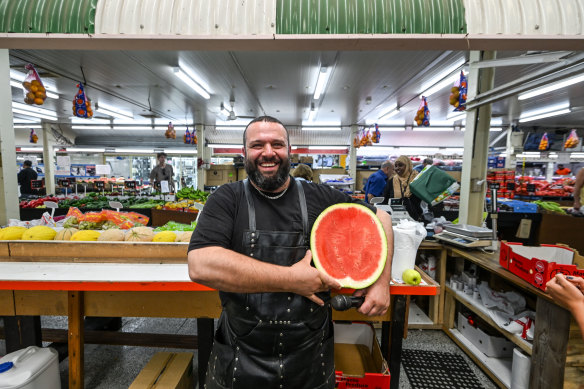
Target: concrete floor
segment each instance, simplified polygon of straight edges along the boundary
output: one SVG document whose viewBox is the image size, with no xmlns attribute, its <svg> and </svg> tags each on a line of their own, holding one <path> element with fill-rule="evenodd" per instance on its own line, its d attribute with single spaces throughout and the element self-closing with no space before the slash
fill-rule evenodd
<svg viewBox="0 0 584 389">
<path fill-rule="evenodd" d="M 182 349 L 168 349 L 127 346 L 85 345 L 85 389 L 119 389 L 128 387 L 153 355 L 160 351 L 189 351 Z M 457 353 L 463 356 L 485 389 L 495 389 L 496 385 L 468 358 L 464 352 L 441 331 L 435 330 L 409 330 L 407 339 L 403 341 L 403 348 Z M 197 333 L 196 319 L 148 318 L 123 318 L 121 331 L 129 332 L 159 333 L 193 335 Z M 67 328 L 67 317 L 44 317 L 41 319 L 43 328 Z M 68 360 L 64 359 L 60 364 L 61 382 L 63 388 L 68 388 Z M 411 388 L 405 372 L 402 366 L 400 376 L 400 389 L 407 389 Z M 0 340 L 0 357 L 6 353 L 4 340 Z M 196 380 L 197 358 L 197 351 L 194 349 L 194 376 Z"/>
</svg>

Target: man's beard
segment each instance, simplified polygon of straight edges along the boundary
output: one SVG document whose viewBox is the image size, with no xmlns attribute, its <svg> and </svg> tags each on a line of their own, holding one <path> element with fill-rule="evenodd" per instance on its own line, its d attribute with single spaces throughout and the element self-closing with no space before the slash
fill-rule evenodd
<svg viewBox="0 0 584 389">
<path fill-rule="evenodd" d="M 259 188 L 264 191 L 273 191 L 281 187 L 285 183 L 288 178 L 290 170 L 289 158 L 281 159 L 277 157 L 267 159 L 261 158 L 256 161 L 245 159 L 245 169 L 248 176 L 253 183 Z M 275 175 L 268 177 L 264 176 L 258 169 L 258 165 L 264 162 L 270 162 L 279 163 L 279 167 Z"/>
</svg>

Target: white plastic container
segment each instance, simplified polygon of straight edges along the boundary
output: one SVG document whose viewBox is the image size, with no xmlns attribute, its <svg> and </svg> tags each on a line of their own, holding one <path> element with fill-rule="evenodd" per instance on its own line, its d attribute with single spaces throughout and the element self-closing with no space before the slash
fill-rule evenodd
<svg viewBox="0 0 584 389">
<path fill-rule="evenodd" d="M 31 346 L 25 349 L 22 349 L 6 355 L 0 359 L 0 389 L 60 389 L 61 387 L 58 363 L 58 354 L 53 348 L 43 348 Z"/>
</svg>

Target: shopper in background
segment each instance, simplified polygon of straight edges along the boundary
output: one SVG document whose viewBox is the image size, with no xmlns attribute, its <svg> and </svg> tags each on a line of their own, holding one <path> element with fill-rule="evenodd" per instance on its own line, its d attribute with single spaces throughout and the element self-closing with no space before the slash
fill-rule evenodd
<svg viewBox="0 0 584 389">
<path fill-rule="evenodd" d="M 18 174 L 18 183 L 20 186 L 20 191 L 22 195 L 29 194 L 33 194 L 31 186 L 31 181 L 37 179 L 38 175 L 36 171 L 32 168 L 32 162 L 29 160 L 25 160 L 23 163 L 23 168 Z"/>
<path fill-rule="evenodd" d="M 168 182 L 170 192 L 174 192 L 174 182 L 173 180 L 174 174 L 172 166 L 166 163 L 167 154 L 163 152 L 157 154 L 158 165 L 151 171 L 150 176 L 150 180 L 151 186 L 156 187 L 155 184 L 164 181 Z"/>
<path fill-rule="evenodd" d="M 576 180 L 575 180 L 573 196 L 574 196 L 574 202 L 573 206 L 574 210 L 579 211 L 584 211 L 581 209 L 584 203 L 584 167 L 579 169 L 579 170 L 576 176 Z"/>
<path fill-rule="evenodd" d="M 204 385 L 207 389 L 224 388 L 312 388 L 331 389 L 335 387 L 333 337 L 329 289 L 340 289 L 340 283 L 311 266 L 312 255 L 308 249 L 311 228 L 319 214 L 331 205 L 349 202 L 362 204 L 377 214 L 386 231 L 389 257 L 382 275 L 374 284 L 357 294 L 366 297 L 358 311 L 367 315 L 382 315 L 388 310 L 391 255 L 394 250 L 390 215 L 326 185 L 297 180 L 290 176 L 290 148 L 288 131 L 280 121 L 272 117 L 265 116 L 251 120 L 243 134 L 245 168 L 249 179 L 220 186 L 208 199 L 191 239 L 188 256 L 189 276 L 194 281 L 219 290 L 223 311 L 220 318 L 209 363 L 207 379 Z"/>
<path fill-rule="evenodd" d="M 402 203 L 405 207 L 411 217 L 415 220 L 419 221 L 422 217 L 421 200 L 411 193 L 409 185 L 413 180 L 417 176 L 418 172 L 413 170 L 410 158 L 402 155 L 403 156 L 398 157 L 394 163 L 395 170 L 395 174 L 388 180 L 383 192 L 383 204 L 389 204 L 389 199 L 402 199 Z"/>
<path fill-rule="evenodd" d="M 304 164 L 298 164 L 294 170 L 292 174 L 292 176 L 300 180 L 311 181 L 313 180 L 313 172 L 311 168 L 308 165 Z"/>
<path fill-rule="evenodd" d="M 425 158 L 423 161 L 423 163 L 418 165 L 413 168 L 413 170 L 417 171 L 418 173 L 422 171 L 424 168 L 425 167 L 429 165 L 431 166 L 433 163 L 433 159 L 431 158 Z"/>
<path fill-rule="evenodd" d="M 368 180 L 364 188 L 365 194 L 365 200 L 368 204 L 372 198 L 382 196 L 384 188 L 385 188 L 388 178 L 392 176 L 394 172 L 394 167 L 392 162 L 386 159 L 381 165 L 379 170 L 371 175 Z"/>
<path fill-rule="evenodd" d="M 567 175 L 571 174 L 571 169 L 570 169 L 566 167 L 565 168 L 563 164 L 558 164 L 558 167 L 556 171 L 555 172 L 556 175 Z"/>
<path fill-rule="evenodd" d="M 584 338 L 584 279 L 580 277 L 566 276 L 563 274 L 559 273 L 546 284 L 546 292 L 557 302 L 567 307 L 574 317 L 579 327 L 583 340 Z"/>
</svg>

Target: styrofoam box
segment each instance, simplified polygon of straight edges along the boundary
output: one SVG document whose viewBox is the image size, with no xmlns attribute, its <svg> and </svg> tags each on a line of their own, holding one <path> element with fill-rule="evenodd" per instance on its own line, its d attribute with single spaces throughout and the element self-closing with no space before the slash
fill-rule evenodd
<svg viewBox="0 0 584 389">
<path fill-rule="evenodd" d="M 501 358 L 512 357 L 514 345 L 508 339 L 501 337 L 491 336 L 482 331 L 480 328 L 476 328 L 470 325 L 466 317 L 460 313 L 458 313 L 458 329 L 461 333 L 464 336 L 476 347 L 487 356 Z"/>
<path fill-rule="evenodd" d="M 0 389 L 60 389 L 61 387 L 58 365 L 58 354 L 53 348 L 43 348 L 31 346 L 25 349 L 22 349 L 6 355 L 0 359 L 0 366 L 4 366 L 3 371 L 0 375 Z M 12 362 L 12 367 L 9 366 Z"/>
</svg>

